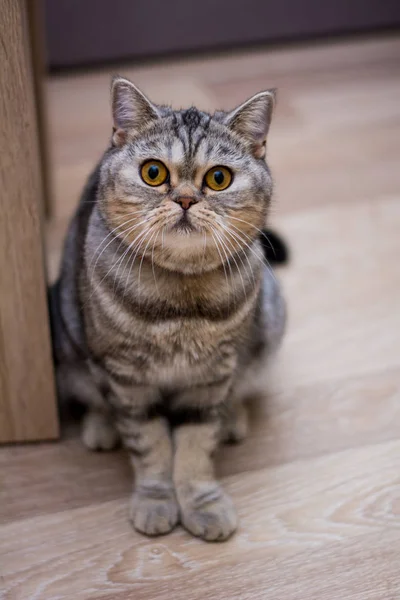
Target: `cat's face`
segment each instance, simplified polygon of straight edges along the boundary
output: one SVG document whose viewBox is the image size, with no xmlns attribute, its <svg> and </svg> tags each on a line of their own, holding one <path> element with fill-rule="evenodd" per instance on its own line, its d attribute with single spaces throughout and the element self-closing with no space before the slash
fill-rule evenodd
<svg viewBox="0 0 400 600">
<path fill-rule="evenodd" d="M 263 227 L 272 191 L 272 180 L 264 159 L 265 145 L 274 99 L 273 92 L 262 92 L 231 113 L 217 113 L 211 116 L 194 108 L 178 111 L 153 105 L 126 79 L 116 79 L 113 85 L 113 112 L 115 128 L 112 145 L 101 168 L 100 205 L 109 226 L 134 255 L 151 259 L 154 263 L 167 269 L 190 273 L 213 269 L 239 250 L 248 246 Z"/>
</svg>

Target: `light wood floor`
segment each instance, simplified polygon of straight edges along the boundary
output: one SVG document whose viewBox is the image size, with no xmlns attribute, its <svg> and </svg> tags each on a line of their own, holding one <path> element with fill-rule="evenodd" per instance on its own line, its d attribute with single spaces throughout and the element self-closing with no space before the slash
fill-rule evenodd
<svg viewBox="0 0 400 600">
<path fill-rule="evenodd" d="M 265 375 L 266 398 L 252 412 L 252 434 L 242 446 L 222 449 L 217 460 L 218 470 L 241 515 L 238 533 L 227 543 L 212 546 L 192 538 L 180 528 L 164 538 L 147 539 L 132 531 L 127 520 L 127 502 L 133 479 L 124 453 L 89 454 L 74 435 L 59 443 L 2 448 L 0 452 L 0 597 L 7 600 L 90 599 L 133 600 L 226 600 L 396 600 L 400 598 L 400 55 L 400 37 L 256 52 L 119 70 L 134 79 L 153 99 L 180 105 L 197 104 L 205 108 L 230 107 L 268 85 L 280 87 L 279 108 L 270 134 L 269 155 L 278 186 L 272 222 L 285 236 L 292 248 L 292 264 L 279 272 L 288 299 L 290 318 L 284 347 Z M 111 128 L 108 110 L 108 71 L 50 78 L 48 86 L 54 168 L 55 216 L 48 230 L 49 268 L 54 276 L 65 226 L 85 178 L 103 148 Z"/>
</svg>

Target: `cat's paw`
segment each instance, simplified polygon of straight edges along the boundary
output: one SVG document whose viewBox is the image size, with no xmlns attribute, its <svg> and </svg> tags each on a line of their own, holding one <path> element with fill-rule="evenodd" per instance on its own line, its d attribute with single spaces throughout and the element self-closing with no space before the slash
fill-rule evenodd
<svg viewBox="0 0 400 600">
<path fill-rule="evenodd" d="M 208 489 L 204 489 L 194 494 L 192 498 L 187 498 L 180 502 L 182 523 L 187 530 L 194 535 L 208 541 L 223 541 L 229 538 L 233 534 L 237 527 L 237 516 L 231 498 L 224 492 L 220 486 L 214 485 Z"/>
<path fill-rule="evenodd" d="M 133 525 L 136 530 L 149 536 L 163 535 L 171 531 L 178 522 L 179 514 L 179 509 L 174 491 L 160 486 L 155 485 L 145 490 L 141 489 L 135 491 L 132 498 L 130 508 L 130 519 Z"/>
<path fill-rule="evenodd" d="M 82 425 L 82 440 L 85 446 L 90 450 L 96 451 L 100 450 L 107 451 L 114 449 L 117 445 L 119 441 L 118 433 L 111 422 L 107 420 L 106 416 L 99 412 L 89 411 L 84 417 Z"/>
</svg>

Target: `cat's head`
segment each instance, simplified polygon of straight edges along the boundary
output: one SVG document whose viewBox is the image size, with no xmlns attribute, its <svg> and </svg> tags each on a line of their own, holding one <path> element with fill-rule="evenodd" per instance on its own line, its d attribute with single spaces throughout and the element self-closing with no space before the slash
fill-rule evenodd
<svg viewBox="0 0 400 600">
<path fill-rule="evenodd" d="M 210 115 L 193 108 L 176 111 L 168 107 L 155 105 L 127 79 L 116 77 L 112 84 L 112 107 L 114 126 L 112 145 L 102 162 L 99 205 L 109 227 L 133 253 L 150 258 L 159 266 L 186 273 L 194 273 L 215 268 L 230 256 L 247 247 L 258 235 L 264 224 L 272 192 L 272 181 L 265 159 L 265 146 L 276 95 L 273 90 L 258 93 L 231 112 L 220 112 Z"/>
</svg>

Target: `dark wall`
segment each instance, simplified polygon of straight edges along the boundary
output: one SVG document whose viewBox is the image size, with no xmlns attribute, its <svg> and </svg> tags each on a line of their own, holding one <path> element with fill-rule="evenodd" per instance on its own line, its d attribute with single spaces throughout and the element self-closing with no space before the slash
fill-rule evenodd
<svg viewBox="0 0 400 600">
<path fill-rule="evenodd" d="M 45 0 L 47 42 L 50 67 L 63 67 L 144 56 L 186 51 L 239 46 L 245 44 L 366 30 L 400 25 L 400 0 L 185 0 Z"/>
</svg>

